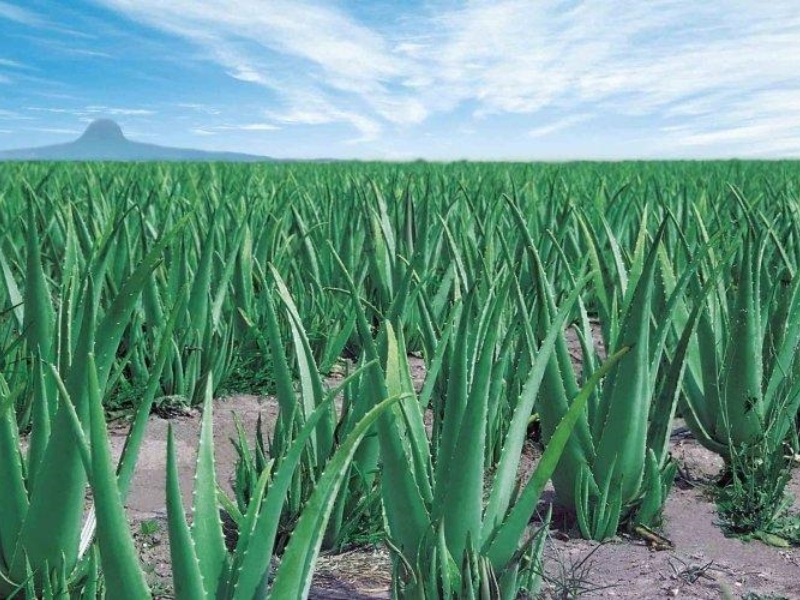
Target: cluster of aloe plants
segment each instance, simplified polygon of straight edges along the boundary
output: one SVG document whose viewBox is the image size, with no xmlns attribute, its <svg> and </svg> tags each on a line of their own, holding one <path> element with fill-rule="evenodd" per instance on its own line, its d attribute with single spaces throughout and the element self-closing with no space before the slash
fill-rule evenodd
<svg viewBox="0 0 800 600">
<path fill-rule="evenodd" d="M 676 471 L 668 448 L 672 420 L 680 414 L 702 444 L 722 456 L 739 499 L 755 477 L 776 477 L 766 514 L 784 510 L 785 453 L 797 454 L 800 224 L 793 165 L 730 164 L 518 165 L 139 165 L 3 166 L 0 178 L 0 598 L 14 594 L 144 597 L 149 593 L 134 551 L 123 508 L 150 411 L 155 403 L 177 401 L 204 406 L 191 528 L 181 506 L 171 442 L 166 472 L 173 571 L 178 597 L 300 597 L 307 592 L 317 552 L 367 540 L 386 540 L 394 558 L 394 593 L 399 597 L 515 597 L 540 585 L 542 537 L 527 531 L 544 484 L 552 478 L 559 502 L 574 509 L 583 536 L 604 540 L 629 525 L 657 526 Z M 240 457 L 233 499 L 217 494 L 211 437 L 211 398 L 224 388 L 265 385 L 280 405 L 277 423 L 251 443 L 242 432 L 235 442 Z M 111 463 L 102 412 L 122 407 L 135 413 L 120 464 Z M 538 470 L 522 486 L 516 478 L 525 440 L 536 414 L 545 448 Z M 228 511 L 240 534 L 234 548 L 225 546 L 218 509 Z M 415 388 L 407 358 L 413 352 L 424 358 L 427 377 Z M 335 367 L 346 376 L 332 389 L 325 376 Z M 768 470 L 752 457 L 756 449 L 768 448 Z M 94 510 L 84 515 L 86 484 L 93 492 Z M 274 554 L 282 557 L 277 572 L 269 568 Z M 573 367 L 576 340 L 582 369 Z"/>
</svg>

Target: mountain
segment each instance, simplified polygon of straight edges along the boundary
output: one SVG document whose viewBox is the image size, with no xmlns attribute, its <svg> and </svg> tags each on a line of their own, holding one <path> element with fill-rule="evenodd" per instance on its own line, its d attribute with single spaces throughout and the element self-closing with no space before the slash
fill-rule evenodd
<svg viewBox="0 0 800 600">
<path fill-rule="evenodd" d="M 268 161 L 273 159 L 260 156 L 229 152 L 216 152 L 160 146 L 128 140 L 117 123 L 109 119 L 100 119 L 92 122 L 78 139 L 72 142 L 34 148 L 0 151 L 0 161 L 186 161 L 210 161 L 247 162 Z"/>
</svg>

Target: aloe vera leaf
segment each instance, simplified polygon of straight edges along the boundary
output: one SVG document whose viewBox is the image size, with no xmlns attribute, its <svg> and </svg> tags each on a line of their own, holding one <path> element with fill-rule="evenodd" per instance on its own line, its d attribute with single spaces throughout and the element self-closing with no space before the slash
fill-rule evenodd
<svg viewBox="0 0 800 600">
<path fill-rule="evenodd" d="M 17 285 L 2 249 L 0 249 L 0 270 L 2 270 L 3 281 L 7 296 L 12 307 L 17 329 L 24 332 L 25 316 L 24 318 L 25 306 L 24 298 Z"/>
<path fill-rule="evenodd" d="M 430 484 L 433 471 L 429 440 L 426 432 L 422 404 L 417 398 L 411 378 L 407 357 L 407 351 L 401 330 L 396 337 L 397 349 L 396 376 L 399 382 L 391 384 L 404 395 L 399 404 L 399 411 L 403 416 L 402 422 L 409 439 L 409 450 L 413 463 L 413 471 L 415 475 L 415 479 L 426 503 L 433 501 L 433 492 Z M 360 446 L 362 446 L 369 440 L 365 439 Z M 387 328 L 391 326 L 387 320 Z M 389 362 L 387 357 L 387 366 Z"/>
<path fill-rule="evenodd" d="M 92 470 L 91 483 L 94 496 L 98 544 L 107 593 L 113 598 L 136 600 L 150 597 L 150 592 L 139 564 L 138 555 L 131 536 L 112 462 L 110 445 L 94 359 L 90 353 L 88 363 L 88 390 L 89 394 L 91 455 Z"/>
<path fill-rule="evenodd" d="M 632 348 L 631 354 L 617 365 L 603 388 L 600 414 L 608 415 L 597 442 L 597 452 L 593 468 L 597 479 L 605 481 L 613 466 L 622 476 L 622 503 L 626 503 L 636 497 L 643 474 L 649 413 L 653 391 L 650 385 L 650 317 L 658 246 L 668 223 L 664 220 L 655 238 L 644 264 L 643 271 L 637 283 L 630 303 L 629 312 L 625 315 L 621 335 L 622 342 Z"/>
<path fill-rule="evenodd" d="M 45 276 L 40 247 L 41 243 L 33 201 L 29 198 L 27 206 L 27 223 L 28 229 L 26 237 L 27 254 L 25 278 L 26 285 L 23 330 L 27 339 L 29 350 L 38 354 L 45 360 L 52 361 L 52 343 L 55 338 L 54 331 L 55 314 L 53 309 L 51 295 Z"/>
<path fill-rule="evenodd" d="M 183 506 L 172 426 L 168 425 L 167 447 L 166 484 L 166 492 L 169 539 L 174 591 L 177 600 L 203 600 L 214 596 L 206 592 L 200 565 L 187 521 Z"/>
<path fill-rule="evenodd" d="M 65 407 L 65 402 L 61 402 L 51 424 L 51 433 L 44 454 L 38 467 L 36 487 L 29 491 L 30 504 L 18 543 L 26 551 L 26 556 L 17 555 L 10 568 L 16 579 L 22 577 L 29 561 L 35 570 L 40 569 L 44 562 L 58 560 L 54 557 L 62 557 L 71 570 L 77 560 L 84 500 L 86 477 L 83 462 L 75 443 L 69 414 Z M 89 277 L 85 292 L 83 325 L 76 354 L 82 362 L 87 361 L 93 347 L 96 306 L 94 302 L 93 280 Z M 81 370 L 74 366 L 69 371 L 66 392 L 82 423 L 88 423 L 88 381 L 83 363 Z"/>
<path fill-rule="evenodd" d="M 319 552 L 326 525 L 335 501 L 338 490 L 343 481 L 358 444 L 379 417 L 392 407 L 401 398 L 395 397 L 384 400 L 375 406 L 354 428 L 330 459 L 312 497 L 309 500 L 293 533 L 292 539 L 287 547 L 275 577 L 271 592 L 274 598 L 306 598 L 310 588 L 314 565 Z"/>
<path fill-rule="evenodd" d="M 521 395 L 517 402 L 512 418 L 504 439 L 502 452 L 484 513 L 484 522 L 480 540 L 482 547 L 496 535 L 508 513 L 529 418 L 556 345 L 557 339 L 563 335 L 563 323 L 573 306 L 583 286 L 588 280 L 588 276 L 576 285 L 571 295 L 563 304 L 554 318 L 547 335 L 539 350 L 532 368 L 526 379 Z M 548 448 L 553 438 L 561 429 L 558 425 L 548 441 Z M 564 414 L 573 414 L 571 405 Z M 583 416 L 575 416 L 575 424 Z M 571 436 L 564 439 L 565 446 Z M 559 461 L 563 452 L 558 451 Z M 548 473 L 547 480 L 552 475 Z"/>
<path fill-rule="evenodd" d="M 448 490 L 446 482 L 451 472 L 451 467 L 455 458 L 455 451 L 462 420 L 466 412 L 468 396 L 468 372 L 467 337 L 469 333 L 469 327 L 472 323 L 471 311 L 475 297 L 470 294 L 467 298 L 460 320 L 454 344 L 455 348 L 454 360 L 450 367 L 447 389 L 447 400 L 444 407 L 443 425 L 434 473 L 434 481 L 438 482 L 434 490 L 434 506 L 439 510 L 444 509 L 444 496 Z"/>
<path fill-rule="evenodd" d="M 121 495 L 124 500 L 128 493 L 141 446 L 143 442 L 149 417 L 160 381 L 163 370 L 172 347 L 173 333 L 178 319 L 184 308 L 185 298 L 183 291 L 176 300 L 168 321 L 161 333 L 161 339 L 157 349 L 155 363 L 151 370 L 145 391 L 135 414 L 120 457 L 117 470 L 117 477 Z"/>
<path fill-rule="evenodd" d="M 11 565 L 18 537 L 25 519 L 29 503 L 25 486 L 24 469 L 20 450 L 17 426 L 13 408 L 13 399 L 4 378 L 0 374 L 0 456 L 5 457 L 0 463 L 0 480 L 3 484 L 0 494 L 0 521 L 3 525 L 0 529 L 0 557 L 2 565 Z"/>
<path fill-rule="evenodd" d="M 553 473 L 575 425 L 585 408 L 590 394 L 600 381 L 630 349 L 624 347 L 607 359 L 603 366 L 591 376 L 571 405 L 553 434 L 543 454 L 535 471 L 521 493 L 516 503 L 491 536 L 487 536 L 482 546 L 483 552 L 489 559 L 496 571 L 502 569 L 517 550 L 519 543 L 547 482 Z"/>
<path fill-rule="evenodd" d="M 227 558 L 222 527 L 217 504 L 216 493 L 217 486 L 216 481 L 214 455 L 212 410 L 212 380 L 208 378 L 205 386 L 203 412 L 198 450 L 193 501 L 194 516 L 191 533 L 203 580 L 204 588 L 208 594 L 215 594 L 225 575 Z"/>
<path fill-rule="evenodd" d="M 250 600 L 261 586 L 266 575 L 272 555 L 280 518 L 289 488 L 294 477 L 295 471 L 305 451 L 305 446 L 334 396 L 330 395 L 306 420 L 278 467 L 272 478 L 259 513 L 252 527 L 252 533 L 248 540 L 246 553 L 237 551 L 234 557 L 235 570 L 233 574 L 235 584 L 233 598 Z"/>
<path fill-rule="evenodd" d="M 288 312 L 296 358 L 298 363 L 302 404 L 304 417 L 310 414 L 319 403 L 324 395 L 322 382 L 296 306 L 288 289 L 276 269 L 271 265 L 272 274 L 277 287 L 278 293 Z M 330 418 L 322 420 L 318 429 L 312 438 L 312 447 L 318 462 L 322 462 L 329 454 L 333 444 L 333 416 L 329 414 Z"/>
<path fill-rule="evenodd" d="M 202 244 L 199 262 L 193 276 L 193 280 L 188 303 L 188 314 L 192 323 L 197 323 L 200 327 L 204 327 L 209 315 L 209 291 L 211 287 L 214 254 L 216 247 L 215 239 L 218 214 L 216 209 L 211 216 L 206 235 Z M 188 262 L 184 256 L 184 266 L 188 268 Z M 202 329 L 195 328 L 195 333 L 200 334 Z"/>
<path fill-rule="evenodd" d="M 399 415 L 393 411 L 388 411 L 376 424 L 383 462 L 383 475 L 381 488 L 389 534 L 397 543 L 402 553 L 408 557 L 411 562 L 416 562 L 419 543 L 432 520 L 425 500 L 427 487 L 418 481 L 427 477 L 427 473 L 418 473 L 410 471 L 409 464 L 414 464 L 407 453 L 406 444 L 411 441 L 404 436 L 398 424 Z M 405 394 L 400 373 L 401 358 L 391 324 L 387 322 L 385 326 L 387 346 L 387 355 L 385 371 L 387 396 L 392 397 Z M 411 452 L 424 453 L 425 449 L 419 448 Z"/>
<path fill-rule="evenodd" d="M 503 301 L 495 301 L 490 322 L 489 333 L 484 340 L 476 370 L 464 409 L 464 415 L 456 433 L 454 455 L 458 461 L 458 467 L 443 471 L 437 471 L 436 491 L 444 490 L 439 504 L 436 504 L 435 518 L 444 517 L 449 549 L 455 557 L 463 554 L 467 537 L 480 537 L 482 522 L 484 467 L 490 377 L 497 335 L 497 325 Z M 456 352 L 466 353 L 466 345 L 460 344 Z M 445 432 L 449 425 L 445 416 Z"/>
<path fill-rule="evenodd" d="M 724 432 L 731 437 L 734 445 L 753 441 L 762 429 L 763 409 L 763 366 L 758 357 L 762 356 L 761 345 L 763 341 L 758 323 L 758 298 L 752 271 L 756 265 L 749 234 L 745 240 L 730 334 L 730 340 L 722 367 L 724 377 L 722 409 L 716 417 L 717 431 Z"/>
</svg>

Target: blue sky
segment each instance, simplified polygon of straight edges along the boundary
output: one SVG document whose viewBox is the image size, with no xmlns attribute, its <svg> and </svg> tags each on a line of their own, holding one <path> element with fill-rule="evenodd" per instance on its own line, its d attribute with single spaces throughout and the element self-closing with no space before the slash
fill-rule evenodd
<svg viewBox="0 0 800 600">
<path fill-rule="evenodd" d="M 398 159 L 540 159 L 607 158 L 800 157 L 800 1 L 613 1 L 408 1 L 196 0 L 0 1 L 0 150 L 73 140 L 96 117 L 117 119 L 130 139 L 165 145 L 248 152 L 278 157 Z"/>
</svg>

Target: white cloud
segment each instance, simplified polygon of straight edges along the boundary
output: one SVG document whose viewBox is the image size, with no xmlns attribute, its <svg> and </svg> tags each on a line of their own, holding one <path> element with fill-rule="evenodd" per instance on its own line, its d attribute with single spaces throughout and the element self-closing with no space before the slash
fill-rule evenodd
<svg viewBox="0 0 800 600">
<path fill-rule="evenodd" d="M 150 109 L 136 108 L 114 107 L 95 105 L 90 105 L 80 108 L 42 107 L 26 107 L 25 110 L 33 112 L 39 112 L 68 115 L 80 118 L 82 120 L 92 120 L 98 116 L 102 115 L 111 116 L 127 116 L 138 117 L 155 115 L 157 111 Z"/>
<path fill-rule="evenodd" d="M 357 112 L 341 110 L 317 101 L 312 108 L 291 110 L 281 113 L 270 113 L 271 118 L 282 123 L 300 125 L 319 125 L 341 123 L 348 123 L 360 132 L 360 137 L 349 140 L 353 143 L 367 142 L 377 139 L 382 130 L 381 124 Z"/>
<path fill-rule="evenodd" d="M 37 14 L 33 12 L 7 2 L 0 1 L 0 17 L 9 20 L 28 26 L 38 26 L 43 24 L 44 22 Z"/>
<path fill-rule="evenodd" d="M 555 121 L 545 125 L 534 128 L 528 131 L 529 137 L 544 137 L 556 132 L 563 130 L 592 119 L 593 115 L 589 113 L 579 113 Z"/>
<path fill-rule="evenodd" d="M 29 127 L 25 130 L 44 133 L 60 135 L 78 135 L 82 133 L 82 131 L 68 128 L 42 127 Z"/>
<path fill-rule="evenodd" d="M 220 126 L 219 128 L 223 130 L 254 131 L 274 131 L 280 129 L 278 126 L 270 123 L 245 123 L 247 124 L 235 125 L 230 125 Z"/>
<path fill-rule="evenodd" d="M 44 112 L 58 114 L 72 114 L 75 112 L 71 109 L 69 109 L 46 107 L 25 107 L 25 110 L 35 112 Z"/>
<path fill-rule="evenodd" d="M 5 120 L 32 120 L 32 117 L 28 117 L 16 111 L 9 110 L 5 109 L 0 109 L 0 119 Z"/>
<path fill-rule="evenodd" d="M 479 120 L 499 115 L 531 115 L 531 127 L 521 129 L 536 138 L 551 135 L 587 120 L 614 121 L 619 127 L 646 118 L 651 136 L 664 133 L 665 150 L 738 148 L 754 154 L 796 147 L 791 140 L 800 139 L 800 124 L 794 116 L 800 103 L 800 13 L 796 0 L 778 0 L 767 5 L 747 1 L 691 3 L 675 0 L 576 3 L 565 0 L 475 0 L 465 3 L 428 3 L 423 10 L 371 28 L 341 6 L 308 0 L 239 0 L 235 8 L 210 0 L 177 0 L 168 4 L 151 0 L 99 0 L 135 19 L 191 41 L 233 78 L 269 89 L 264 100 L 270 120 L 281 123 L 311 125 L 348 124 L 359 132 L 359 141 L 375 140 L 391 128 L 413 127 L 438 114 L 459 112 L 460 125 L 470 125 L 467 111 Z M 543 122 L 542 114 L 560 115 L 553 123 Z"/>
<path fill-rule="evenodd" d="M 745 94 L 728 92 L 700 97 L 666 113 L 678 120 L 678 124 L 662 127 L 668 142 L 676 148 L 703 149 L 715 149 L 727 156 L 775 157 L 785 155 L 799 156 L 800 150 L 800 90 L 799 86 L 794 88 L 768 89 Z"/>
<path fill-rule="evenodd" d="M 316 2 L 279 0 L 271 2 L 268 8 L 259 0 L 242 0 L 234 10 L 216 2 L 180 0 L 166 4 L 150 0 L 105 0 L 104 3 L 150 25 L 184 37 L 203 48 L 211 59 L 219 63 L 232 78 L 270 88 L 283 101 L 285 117 L 296 117 L 301 111 L 316 114 L 313 119 L 303 118 L 304 123 L 348 123 L 359 131 L 363 139 L 375 136 L 380 129 L 379 121 L 401 124 L 418 123 L 428 115 L 426 107 L 409 93 L 395 90 L 393 84 L 417 68 L 403 54 L 392 52 L 393 44 L 384 37 L 337 8 Z"/>
<path fill-rule="evenodd" d="M 111 116 L 148 116 L 156 114 L 154 110 L 137 108 L 125 108 L 101 106 L 87 106 L 83 112 L 84 113 L 77 112 L 74 114 L 103 114 Z"/>
<path fill-rule="evenodd" d="M 271 123 L 245 123 L 241 124 L 228 124 L 209 126 L 192 130 L 193 131 L 202 135 L 213 135 L 220 132 L 232 131 L 255 132 L 275 131 L 280 129 L 280 127 Z"/>
<path fill-rule="evenodd" d="M 23 69 L 27 67 L 18 61 L 7 59 L 0 58 L 0 67 L 4 67 L 16 69 Z"/>
<path fill-rule="evenodd" d="M 219 115 L 222 111 L 216 107 L 198 103 L 178 103 L 173 106 L 183 109 L 188 109 L 201 114 L 210 115 Z"/>
</svg>

